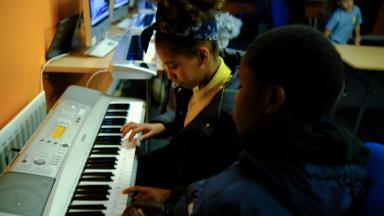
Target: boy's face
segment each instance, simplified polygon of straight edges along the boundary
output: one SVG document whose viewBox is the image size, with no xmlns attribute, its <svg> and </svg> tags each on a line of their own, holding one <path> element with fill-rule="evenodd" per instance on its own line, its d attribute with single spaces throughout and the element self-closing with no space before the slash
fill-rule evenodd
<svg viewBox="0 0 384 216">
<path fill-rule="evenodd" d="M 265 94 L 265 90 L 260 83 L 259 83 L 255 74 L 242 59 L 240 66 L 239 73 L 239 78 L 241 87 L 236 96 L 235 108 L 233 117 L 239 131 L 242 136 L 249 134 L 253 131 L 261 126 L 265 119 L 265 114 L 264 109 L 265 105 L 264 102 Z"/>
<path fill-rule="evenodd" d="M 201 71 L 200 64 L 197 57 L 193 56 L 194 57 L 187 56 L 180 54 L 175 54 L 169 51 L 170 50 L 167 45 L 167 43 L 160 43 L 156 45 L 156 49 L 158 56 L 163 64 L 163 66 L 167 74 L 168 79 L 172 80 L 183 87 L 191 89 L 200 84 L 204 78 L 204 74 Z"/>
<path fill-rule="evenodd" d="M 352 11 L 353 5 L 354 4 L 353 0 L 341 0 L 339 1 L 340 3 L 340 7 L 344 10 L 349 12 Z"/>
</svg>

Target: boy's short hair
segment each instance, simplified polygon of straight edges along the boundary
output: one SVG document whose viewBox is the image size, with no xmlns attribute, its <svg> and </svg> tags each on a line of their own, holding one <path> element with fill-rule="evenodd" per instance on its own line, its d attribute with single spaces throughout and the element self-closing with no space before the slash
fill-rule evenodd
<svg viewBox="0 0 384 216">
<path fill-rule="evenodd" d="M 300 25 L 292 25 L 271 30 L 260 35 L 252 42 L 248 49 L 244 59 L 245 63 L 252 69 L 261 83 L 266 86 L 271 85 L 281 85 L 285 89 L 286 99 L 284 106 L 286 108 L 296 115 L 296 117 L 304 123 L 311 123 L 320 119 L 329 112 L 332 107 L 342 88 L 345 79 L 343 62 L 339 54 L 332 44 L 317 30 L 311 27 Z"/>
</svg>

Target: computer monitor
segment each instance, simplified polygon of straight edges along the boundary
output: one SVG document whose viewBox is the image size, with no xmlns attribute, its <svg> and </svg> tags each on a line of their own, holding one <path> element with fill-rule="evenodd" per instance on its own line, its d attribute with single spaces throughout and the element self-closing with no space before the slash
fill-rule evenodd
<svg viewBox="0 0 384 216">
<path fill-rule="evenodd" d="M 85 43 L 86 47 L 91 47 L 105 38 L 107 33 L 110 29 L 110 24 L 109 15 L 110 17 L 109 8 L 109 0 L 83 0 L 83 14 L 85 30 Z"/>
<path fill-rule="evenodd" d="M 154 3 L 150 0 L 137 0 L 136 5 L 137 12 L 134 16 L 133 14 L 132 20 L 130 25 L 131 29 L 143 29 L 152 24 L 155 18 L 156 8 Z"/>
<path fill-rule="evenodd" d="M 136 6 L 138 11 L 154 10 L 154 3 L 150 0 L 137 0 L 137 6 Z"/>
<path fill-rule="evenodd" d="M 155 18 L 155 13 L 136 13 L 132 18 L 132 20 L 130 26 L 131 30 L 137 29 L 141 29 L 141 30 L 152 24 Z"/>
<path fill-rule="evenodd" d="M 111 22 L 114 23 L 125 18 L 128 12 L 129 0 L 110 0 L 110 5 L 111 5 L 110 9 L 111 17 Z"/>
</svg>

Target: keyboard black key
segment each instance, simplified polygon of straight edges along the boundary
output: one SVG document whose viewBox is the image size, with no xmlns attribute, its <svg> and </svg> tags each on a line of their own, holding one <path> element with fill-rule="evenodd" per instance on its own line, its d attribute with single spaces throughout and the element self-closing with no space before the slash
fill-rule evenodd
<svg viewBox="0 0 384 216">
<path fill-rule="evenodd" d="M 79 180 L 83 181 L 96 182 L 111 182 L 113 181 L 111 177 L 83 177 Z"/>
<path fill-rule="evenodd" d="M 99 131 L 99 133 L 121 133 L 120 130 L 120 128 L 101 128 Z"/>
<path fill-rule="evenodd" d="M 87 181 L 93 182 L 94 181 L 104 182 L 108 182 L 112 181 L 112 176 L 83 176 L 79 179 L 84 182 Z"/>
<path fill-rule="evenodd" d="M 115 175 L 111 172 L 85 172 L 81 175 L 84 177 L 111 177 Z"/>
<path fill-rule="evenodd" d="M 111 103 L 110 105 L 109 103 L 108 109 L 121 109 L 128 110 L 130 105 L 127 103 Z"/>
<path fill-rule="evenodd" d="M 100 137 L 101 138 L 98 138 L 95 140 L 95 144 L 104 144 L 108 145 L 108 144 L 112 145 L 121 146 L 121 138 L 117 138 L 113 139 L 109 138 L 104 138 Z M 94 147 L 96 147 L 95 145 Z"/>
<path fill-rule="evenodd" d="M 100 211 L 82 211 L 80 212 L 69 212 L 65 215 L 70 216 L 105 216 L 105 214 Z"/>
<path fill-rule="evenodd" d="M 119 149 L 115 150 L 112 149 L 108 150 L 97 149 L 93 149 L 91 153 L 91 154 L 96 155 L 118 155 L 119 151 Z"/>
<path fill-rule="evenodd" d="M 75 191 L 75 194 L 92 194 L 107 195 L 109 194 L 109 190 L 112 188 L 110 186 L 106 187 L 85 187 L 78 186 Z M 94 186 L 98 186 L 96 185 L 91 185 Z"/>
<path fill-rule="evenodd" d="M 97 204 L 89 204 L 85 205 L 85 204 L 83 205 L 72 205 L 71 204 L 70 209 L 77 209 L 92 210 L 105 210 L 106 208 L 106 206 L 105 205 Z"/>
<path fill-rule="evenodd" d="M 114 165 L 108 164 L 98 164 L 94 165 L 90 164 L 86 164 L 85 168 L 88 169 L 114 169 L 115 167 Z"/>
<path fill-rule="evenodd" d="M 106 184 L 107 185 L 79 185 L 78 184 L 77 189 L 92 190 L 107 190 L 112 188 L 110 186 Z"/>
<path fill-rule="evenodd" d="M 120 143 L 122 138 L 121 135 L 111 135 L 109 136 L 97 136 L 95 142 L 102 141 L 106 142 L 110 141 L 108 142 L 113 142 Z"/>
<path fill-rule="evenodd" d="M 103 161 L 115 161 L 117 160 L 116 157 L 89 157 L 88 161 L 90 160 L 97 161 L 97 160 L 101 161 L 105 160 Z"/>
<path fill-rule="evenodd" d="M 76 192 L 75 190 L 75 195 L 81 196 L 82 195 L 87 195 L 94 196 L 92 195 L 101 196 L 106 196 L 110 194 L 108 191 L 99 191 L 83 190 L 77 190 Z"/>
<path fill-rule="evenodd" d="M 100 161 L 102 162 L 90 162 L 86 163 L 86 165 L 91 166 L 106 165 L 112 166 L 116 165 L 116 162 L 112 161 L 108 161 L 106 162 Z"/>
<path fill-rule="evenodd" d="M 104 187 L 88 187 L 84 188 L 84 187 L 79 186 L 76 188 L 76 192 L 84 192 L 91 191 L 96 193 L 97 192 L 102 194 L 106 194 L 109 192 L 107 191 L 111 189 L 112 188 Z M 94 186 L 96 185 L 91 185 Z"/>
<path fill-rule="evenodd" d="M 73 198 L 73 200 L 84 200 L 95 201 L 99 201 L 108 200 L 107 196 L 105 195 L 77 195 L 75 194 Z"/>
<path fill-rule="evenodd" d="M 77 188 L 74 194 L 79 195 L 97 195 L 99 196 L 104 195 L 108 195 L 110 194 L 109 190 L 104 188 L 103 190 L 95 190 L 85 189 Z"/>
<path fill-rule="evenodd" d="M 107 118 L 103 120 L 102 125 L 104 126 L 108 126 L 112 125 L 121 126 L 125 124 L 127 120 L 125 119 L 127 118 Z"/>
<path fill-rule="evenodd" d="M 102 140 L 98 140 L 96 141 L 95 141 L 94 145 L 95 147 L 100 145 L 104 145 L 117 146 L 121 146 L 121 142 L 120 140 L 118 141 L 108 141 Z"/>
<path fill-rule="evenodd" d="M 105 116 L 127 116 L 128 114 L 128 112 L 126 111 L 124 112 L 107 112 Z"/>
<path fill-rule="evenodd" d="M 103 158 L 105 157 L 102 157 L 98 158 L 89 158 L 87 161 L 87 163 L 93 164 L 102 163 L 116 163 L 117 159 L 118 158 L 111 157 Z"/>
</svg>

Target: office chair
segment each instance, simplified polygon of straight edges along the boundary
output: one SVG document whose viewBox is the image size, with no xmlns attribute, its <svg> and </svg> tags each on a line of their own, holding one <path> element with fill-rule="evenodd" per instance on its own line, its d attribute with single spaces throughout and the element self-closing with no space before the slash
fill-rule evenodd
<svg viewBox="0 0 384 216">
<path fill-rule="evenodd" d="M 361 215 L 367 216 L 380 215 L 384 215 L 384 145 L 382 144 L 370 142 L 365 144 L 369 150 L 370 154 L 366 168 L 368 176 L 371 182 L 371 184 L 366 197 L 362 204 L 361 211 Z"/>
</svg>

